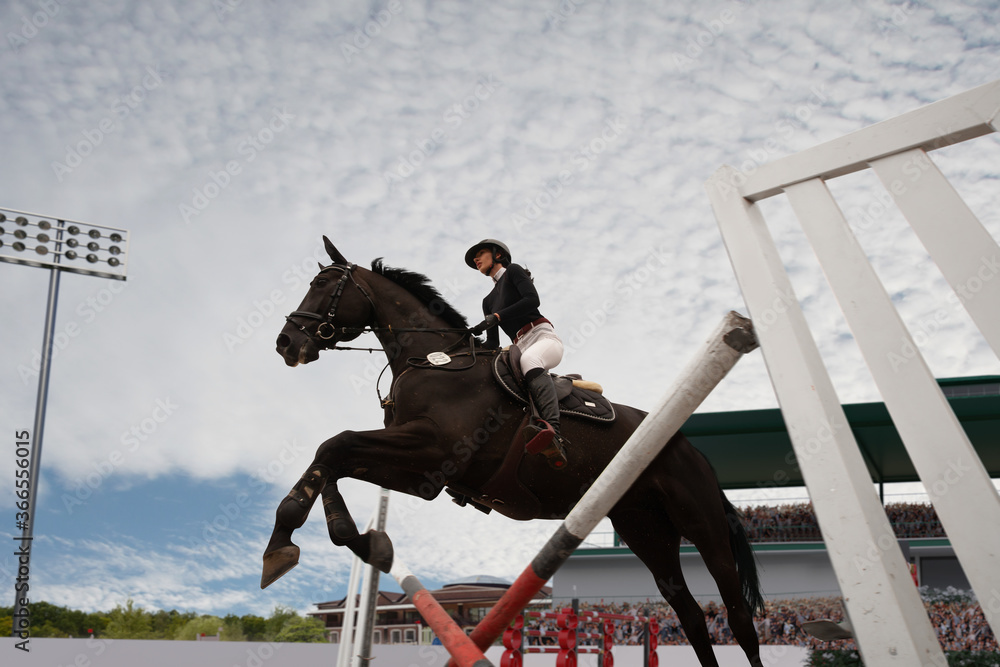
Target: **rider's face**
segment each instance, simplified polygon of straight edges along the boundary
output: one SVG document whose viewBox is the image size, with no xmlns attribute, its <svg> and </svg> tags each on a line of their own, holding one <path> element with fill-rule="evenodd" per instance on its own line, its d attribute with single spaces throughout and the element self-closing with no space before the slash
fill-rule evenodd
<svg viewBox="0 0 1000 667">
<path fill-rule="evenodd" d="M 494 262 L 492 256 L 492 251 L 488 248 L 483 248 L 474 256 L 474 261 L 478 270 L 485 275 L 490 275 L 494 266 Z"/>
</svg>

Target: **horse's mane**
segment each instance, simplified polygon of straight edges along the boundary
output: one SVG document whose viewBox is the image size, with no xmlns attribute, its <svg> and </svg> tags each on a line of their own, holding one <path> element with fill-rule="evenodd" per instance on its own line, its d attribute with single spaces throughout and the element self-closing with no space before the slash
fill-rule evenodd
<svg viewBox="0 0 1000 667">
<path fill-rule="evenodd" d="M 460 328 L 468 328 L 468 322 L 465 316 L 460 313 L 447 303 L 438 290 L 431 285 L 428 277 L 422 274 L 399 268 L 385 266 L 381 258 L 377 258 L 371 262 L 372 271 L 390 280 L 411 293 L 432 310 L 436 314 L 443 318 L 451 327 Z"/>
</svg>

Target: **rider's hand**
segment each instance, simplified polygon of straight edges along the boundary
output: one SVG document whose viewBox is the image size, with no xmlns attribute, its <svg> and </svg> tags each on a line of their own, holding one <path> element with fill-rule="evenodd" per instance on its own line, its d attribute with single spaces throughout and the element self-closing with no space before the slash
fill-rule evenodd
<svg viewBox="0 0 1000 667">
<path fill-rule="evenodd" d="M 487 315 L 485 319 L 474 327 L 469 330 L 475 335 L 481 334 L 488 329 L 497 326 L 500 320 L 499 315 L 492 313 Z"/>
</svg>

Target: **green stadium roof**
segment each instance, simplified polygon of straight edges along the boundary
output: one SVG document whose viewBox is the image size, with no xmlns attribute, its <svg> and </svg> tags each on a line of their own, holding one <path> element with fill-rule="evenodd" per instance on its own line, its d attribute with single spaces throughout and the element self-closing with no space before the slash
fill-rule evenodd
<svg viewBox="0 0 1000 667">
<path fill-rule="evenodd" d="M 695 446 L 705 454 L 715 469 L 723 489 L 736 489 L 804 486 L 780 410 L 774 409 L 694 414 L 681 429 Z M 1000 375 L 937 380 L 991 478 L 1000 478 Z M 844 404 L 844 410 L 874 483 L 920 482 L 919 478 L 883 403 Z"/>
</svg>

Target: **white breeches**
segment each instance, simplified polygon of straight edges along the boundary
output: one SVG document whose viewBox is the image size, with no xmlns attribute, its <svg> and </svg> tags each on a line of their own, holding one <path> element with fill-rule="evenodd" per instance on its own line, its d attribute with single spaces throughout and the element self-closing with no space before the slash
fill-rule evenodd
<svg viewBox="0 0 1000 667">
<path fill-rule="evenodd" d="M 532 329 L 519 340 L 516 344 L 522 353 L 520 360 L 521 370 L 523 374 L 534 368 L 542 368 L 548 371 L 559 364 L 562 359 L 564 350 L 562 341 L 555 332 L 553 327 L 548 324 L 540 324 Z"/>
</svg>

